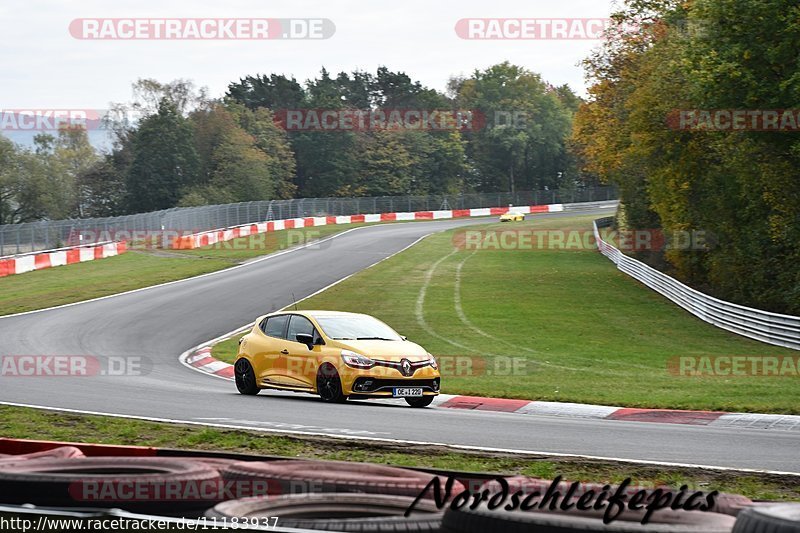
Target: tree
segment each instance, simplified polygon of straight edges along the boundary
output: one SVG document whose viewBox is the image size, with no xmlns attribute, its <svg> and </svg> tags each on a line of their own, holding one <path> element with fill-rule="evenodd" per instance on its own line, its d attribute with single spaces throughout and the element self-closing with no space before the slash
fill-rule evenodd
<svg viewBox="0 0 800 533">
<path fill-rule="evenodd" d="M 191 205 L 213 203 L 226 203 L 257 200 L 272 199 L 291 190 L 289 180 L 294 167 L 290 152 L 286 153 L 285 139 L 281 146 L 279 135 L 270 115 L 247 110 L 242 106 L 231 105 L 233 112 L 217 102 L 190 115 L 194 126 L 196 149 L 200 157 L 200 171 L 196 185 L 186 190 L 181 201 L 181 205 Z M 257 133 L 258 138 L 239 126 L 240 119 L 252 130 Z M 288 159 L 278 160 L 289 155 Z"/>
<path fill-rule="evenodd" d="M 126 179 L 129 209 L 133 212 L 142 212 L 174 207 L 186 189 L 198 183 L 199 159 L 194 146 L 192 127 L 188 120 L 180 115 L 176 106 L 166 97 L 160 101 L 157 113 L 144 119 L 134 135 L 132 146 L 132 160 Z"/>
<path fill-rule="evenodd" d="M 561 186 L 564 175 L 574 175 L 572 160 L 567 152 L 566 141 L 569 134 L 572 115 L 569 106 L 574 105 L 572 101 L 563 102 L 569 94 L 565 88 L 558 92 L 544 83 L 539 75 L 517 66 L 505 62 L 474 73 L 469 79 L 451 81 L 451 90 L 458 90 L 457 103 L 460 108 L 474 110 L 486 118 L 486 127 L 466 134 L 468 145 L 467 153 L 477 169 L 479 188 L 488 191 L 513 191 L 517 189 L 536 189 Z"/>
<path fill-rule="evenodd" d="M 305 94 L 301 85 L 293 78 L 288 78 L 283 75 L 272 74 L 268 76 L 264 75 L 248 76 L 242 79 L 237 83 L 231 83 L 228 87 L 227 97 L 243 104 L 249 109 L 253 110 L 263 107 L 275 110 L 297 109 L 303 105 L 305 98 Z"/>
<path fill-rule="evenodd" d="M 236 118 L 240 126 L 253 137 L 254 145 L 267 156 L 267 166 L 274 183 L 274 193 L 275 197 L 284 199 L 293 197 L 297 189 L 294 182 L 296 170 L 295 157 L 286 132 L 276 125 L 273 114 L 269 109 L 261 108 L 250 110 L 231 102 L 226 106 Z"/>
<path fill-rule="evenodd" d="M 647 260 L 668 262 L 666 266 L 681 279 L 722 298 L 774 311 L 797 314 L 800 310 L 800 184 L 797 168 L 800 161 L 800 143 L 792 133 L 763 131 L 669 128 L 668 119 L 680 110 L 753 109 L 794 109 L 800 101 L 800 79 L 796 66 L 796 52 L 800 45 L 800 6 L 787 0 L 696 0 L 692 2 L 630 0 L 615 17 L 619 24 L 635 22 L 644 30 L 634 33 L 614 32 L 602 49 L 585 63 L 592 83 L 590 101 L 581 107 L 576 118 L 574 140 L 587 166 L 606 180 L 619 184 L 624 208 L 620 223 L 632 228 L 663 228 L 668 236 L 678 231 L 704 231 L 714 245 L 706 249 L 671 249 Z"/>
<path fill-rule="evenodd" d="M 126 207 L 125 176 L 119 169 L 115 161 L 114 155 L 108 154 L 79 176 L 78 185 L 80 208 L 81 217 L 104 217 L 117 216 L 123 213 Z"/>
</svg>

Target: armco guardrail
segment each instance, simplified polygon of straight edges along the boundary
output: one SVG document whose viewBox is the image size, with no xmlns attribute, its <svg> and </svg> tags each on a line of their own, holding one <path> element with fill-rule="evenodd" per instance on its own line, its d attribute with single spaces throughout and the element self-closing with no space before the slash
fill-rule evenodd
<svg viewBox="0 0 800 533">
<path fill-rule="evenodd" d="M 800 317 L 778 314 L 743 306 L 718 299 L 702 293 L 649 266 L 642 262 L 628 256 L 613 246 L 602 240 L 599 228 L 609 226 L 613 219 L 604 218 L 594 221 L 594 232 L 599 251 L 617 265 L 618 269 L 669 299 L 702 320 L 729 331 L 770 344 L 800 350 Z"/>
</svg>

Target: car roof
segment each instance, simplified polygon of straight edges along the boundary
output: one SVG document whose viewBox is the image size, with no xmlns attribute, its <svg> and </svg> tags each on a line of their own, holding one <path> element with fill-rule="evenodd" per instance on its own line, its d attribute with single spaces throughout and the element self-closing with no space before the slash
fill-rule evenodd
<svg viewBox="0 0 800 533">
<path fill-rule="evenodd" d="M 266 316 L 282 314 L 299 314 L 315 318 L 319 317 L 338 316 L 351 316 L 356 317 L 369 316 L 364 314 L 339 311 L 323 310 L 295 310 L 285 309 L 287 310 L 277 311 Z"/>
</svg>

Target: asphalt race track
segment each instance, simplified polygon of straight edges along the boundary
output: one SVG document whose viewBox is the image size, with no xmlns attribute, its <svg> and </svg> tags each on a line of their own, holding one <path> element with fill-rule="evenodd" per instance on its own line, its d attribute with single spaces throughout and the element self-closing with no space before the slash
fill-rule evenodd
<svg viewBox="0 0 800 533">
<path fill-rule="evenodd" d="M 322 244 L 268 257 L 229 270 L 94 301 L 0 319 L 0 355 L 49 355 L 142 356 L 147 371 L 139 376 L 47 377 L 3 377 L 0 383 L 0 402 L 182 421 L 308 433 L 448 444 L 481 447 L 800 473 L 797 431 L 710 428 L 699 426 L 574 419 L 449 409 L 413 409 L 393 403 L 353 402 L 343 405 L 325 405 L 313 396 L 265 391 L 254 397 L 238 396 L 232 383 L 192 371 L 177 361 L 183 351 L 234 329 L 262 314 L 291 304 L 292 296 L 303 298 L 406 247 L 427 234 L 458 226 L 487 223 L 480 219 L 377 225 L 346 232 Z M 571 216 L 575 213 L 536 216 Z"/>
</svg>

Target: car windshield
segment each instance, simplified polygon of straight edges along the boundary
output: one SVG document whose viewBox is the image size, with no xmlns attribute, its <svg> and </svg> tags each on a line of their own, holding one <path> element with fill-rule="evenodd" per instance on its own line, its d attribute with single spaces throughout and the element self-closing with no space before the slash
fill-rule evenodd
<svg viewBox="0 0 800 533">
<path fill-rule="evenodd" d="M 385 324 L 374 318 L 366 316 L 331 316 L 317 316 L 317 321 L 324 333 L 332 339 L 343 340 L 375 340 L 398 341 L 403 340 L 395 331 Z"/>
</svg>

